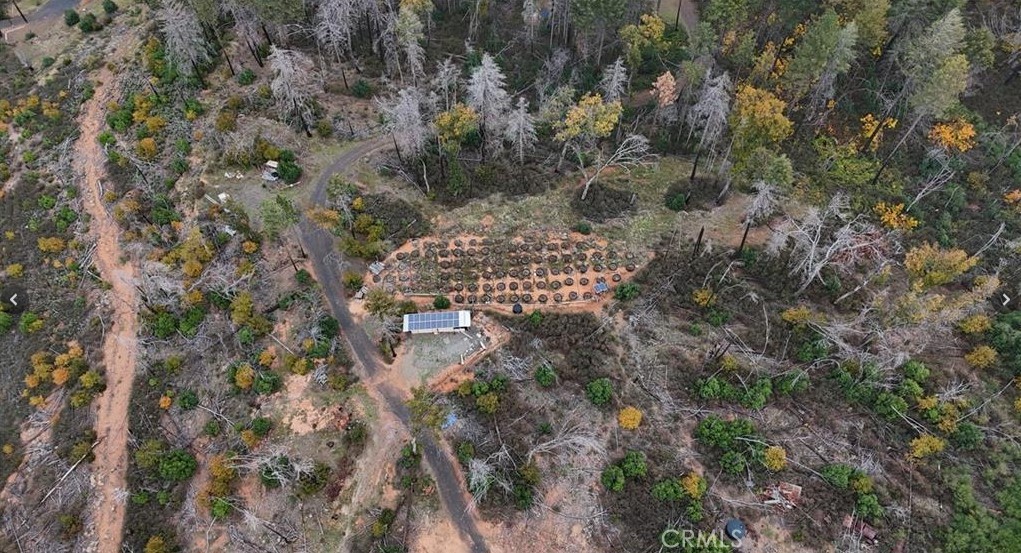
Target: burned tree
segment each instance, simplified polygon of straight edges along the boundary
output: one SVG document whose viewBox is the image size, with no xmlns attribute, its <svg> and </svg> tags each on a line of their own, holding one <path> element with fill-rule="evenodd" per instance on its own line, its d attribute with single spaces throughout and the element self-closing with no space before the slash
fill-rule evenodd
<svg viewBox="0 0 1021 553">
<path fill-rule="evenodd" d="M 274 45 L 268 58 L 274 74 L 270 87 L 274 98 L 283 112 L 295 118 L 308 135 L 311 136 L 309 129 L 315 117 L 315 92 L 319 88 L 315 67 L 308 57 L 297 51 L 278 48 Z"/>
<path fill-rule="evenodd" d="M 823 211 L 812 208 L 801 221 L 788 217 L 772 236 L 767 248 L 767 254 L 775 256 L 789 247 L 789 271 L 791 276 L 799 280 L 800 284 L 797 294 L 804 292 L 813 282 L 823 280 L 823 269 L 832 268 L 842 272 L 849 272 L 863 262 L 880 262 L 887 258 L 888 246 L 887 233 L 877 228 L 859 215 L 848 219 L 848 205 L 845 196 L 837 194 Z"/>
<path fill-rule="evenodd" d="M 164 37 L 167 50 L 167 55 L 172 64 L 181 72 L 188 75 L 197 74 L 198 67 L 209 62 L 211 58 L 208 45 L 203 34 L 201 25 L 195 12 L 184 3 L 174 0 L 164 2 L 163 8 L 157 11 L 156 15 L 161 33 Z"/>
</svg>

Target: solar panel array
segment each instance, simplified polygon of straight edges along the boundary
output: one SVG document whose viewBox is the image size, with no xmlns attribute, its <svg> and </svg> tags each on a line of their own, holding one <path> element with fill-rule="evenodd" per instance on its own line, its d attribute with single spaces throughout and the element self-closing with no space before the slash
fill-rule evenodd
<svg viewBox="0 0 1021 553">
<path fill-rule="evenodd" d="M 406 315 L 407 318 L 404 330 L 413 332 L 427 330 L 457 328 L 459 321 L 459 311 L 446 311 L 444 312 L 439 312 L 419 313 Z"/>
</svg>

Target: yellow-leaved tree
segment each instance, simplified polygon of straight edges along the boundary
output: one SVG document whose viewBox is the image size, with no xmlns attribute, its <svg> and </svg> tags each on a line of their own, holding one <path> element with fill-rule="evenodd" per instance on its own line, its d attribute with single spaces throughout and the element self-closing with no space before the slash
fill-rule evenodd
<svg viewBox="0 0 1021 553">
<path fill-rule="evenodd" d="M 919 220 L 904 212 L 906 206 L 902 203 L 894 204 L 888 204 L 885 202 L 878 202 L 873 209 L 883 225 L 888 228 L 896 230 L 911 230 L 918 226 Z"/>
<path fill-rule="evenodd" d="M 478 130 L 480 118 L 476 111 L 463 103 L 456 103 L 448 110 L 438 114 L 434 121 L 438 140 L 443 148 L 452 153 L 456 153 L 465 139 Z"/>
<path fill-rule="evenodd" d="M 641 411 L 635 407 L 631 406 L 627 406 L 618 412 L 618 421 L 621 427 L 625 429 L 632 430 L 636 429 L 640 426 L 643 416 Z"/>
<path fill-rule="evenodd" d="M 649 140 L 640 134 L 629 133 L 609 152 L 604 152 L 602 139 L 610 136 L 619 122 L 623 110 L 621 102 L 617 100 L 607 102 L 598 94 L 587 94 L 567 110 L 563 119 L 554 124 L 555 139 L 562 142 L 563 146 L 557 166 L 559 172 L 568 149 L 573 151 L 577 159 L 577 166 L 585 179 L 580 199 L 585 200 L 592 184 L 597 180 L 602 172 L 609 167 L 615 167 L 629 173 L 632 169 L 649 165 L 656 155 L 651 153 Z"/>
<path fill-rule="evenodd" d="M 738 86 L 733 109 L 729 118 L 730 124 L 734 139 L 734 150 L 736 159 L 741 159 L 759 147 L 770 147 L 782 141 L 793 133 L 793 124 L 784 114 L 786 103 L 770 91 L 760 89 L 750 85 L 744 84 Z"/>
<path fill-rule="evenodd" d="M 630 24 L 620 28 L 619 35 L 625 46 L 625 57 L 629 66 L 634 69 L 641 63 L 643 51 L 649 48 L 659 51 L 666 50 L 667 44 L 664 35 L 666 27 L 665 23 L 658 15 L 650 14 L 642 14 L 638 24 Z"/>
<path fill-rule="evenodd" d="M 942 452 L 946 446 L 946 441 L 938 437 L 931 434 L 926 434 L 914 439 L 910 443 L 910 447 L 911 451 L 910 456 L 916 459 L 922 459 Z"/>
<path fill-rule="evenodd" d="M 957 118 L 947 122 L 941 122 L 934 124 L 929 133 L 930 140 L 935 144 L 948 151 L 953 150 L 960 152 L 964 152 L 972 149 L 975 145 L 976 130 L 972 124 L 961 118 Z"/>
<path fill-rule="evenodd" d="M 622 104 L 618 101 L 608 103 L 604 102 L 601 94 L 585 94 L 573 107 L 569 108 L 564 119 L 556 125 L 556 140 L 566 143 L 577 140 L 592 140 L 609 136 L 613 131 L 618 123 L 623 111 Z"/>
<path fill-rule="evenodd" d="M 995 349 L 987 345 L 980 345 L 964 356 L 964 360 L 971 366 L 978 369 L 984 369 L 990 367 L 997 362 L 998 355 Z"/>
<path fill-rule="evenodd" d="M 947 284 L 972 268 L 978 263 L 978 259 L 961 249 L 951 249 L 945 250 L 930 243 L 926 243 L 908 251 L 905 258 L 905 267 L 908 271 L 916 288 L 920 289 Z"/>
<path fill-rule="evenodd" d="M 774 472 L 782 470 L 787 467 L 787 456 L 786 451 L 783 447 L 777 446 L 769 446 L 764 450 L 763 461 L 764 466 L 769 470 Z"/>
</svg>

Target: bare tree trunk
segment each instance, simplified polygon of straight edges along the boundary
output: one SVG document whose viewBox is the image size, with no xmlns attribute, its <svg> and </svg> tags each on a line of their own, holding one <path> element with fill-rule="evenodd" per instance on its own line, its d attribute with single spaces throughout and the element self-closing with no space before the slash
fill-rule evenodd
<svg viewBox="0 0 1021 553">
<path fill-rule="evenodd" d="M 403 164 L 404 166 L 404 161 L 401 155 L 400 149 L 396 141 L 396 137 L 392 134 L 392 138 L 396 153 L 397 153 L 398 159 L 402 166 Z"/>
<path fill-rule="evenodd" d="M 871 185 L 873 186 L 877 183 L 879 178 L 892 159 L 895 154 L 913 132 L 916 127 L 922 119 L 922 115 L 918 115 L 892 151 L 888 155 L 884 160 L 871 181 Z"/>
<path fill-rule="evenodd" d="M 27 24 L 28 20 L 27 19 L 18 5 L 16 1 L 12 1 L 12 3 L 19 16 L 23 19 L 23 22 Z"/>
</svg>

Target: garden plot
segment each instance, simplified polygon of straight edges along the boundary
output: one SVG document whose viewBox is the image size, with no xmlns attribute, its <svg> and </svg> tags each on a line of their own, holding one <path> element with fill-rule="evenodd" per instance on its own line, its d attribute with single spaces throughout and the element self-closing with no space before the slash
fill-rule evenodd
<svg viewBox="0 0 1021 553">
<path fill-rule="evenodd" d="M 447 240 L 434 238 L 412 241 L 390 255 L 379 273 L 367 275 L 366 281 L 407 297 L 444 295 L 456 306 L 481 305 L 509 309 L 515 304 L 530 305 L 563 305 L 592 303 L 609 297 L 616 286 L 628 280 L 635 271 L 648 260 L 646 255 L 623 249 L 602 240 L 578 234 L 558 234 L 532 233 L 509 239 L 470 235 L 459 235 Z M 599 294 L 597 285 L 605 285 L 606 293 Z"/>
<path fill-rule="evenodd" d="M 413 386 L 422 385 L 433 377 L 446 372 L 448 368 L 460 366 L 462 362 L 480 352 L 485 338 L 480 338 L 476 328 L 463 332 L 432 334 L 419 334 L 406 341 L 402 351 L 397 357 L 397 365 L 403 379 Z"/>
</svg>

